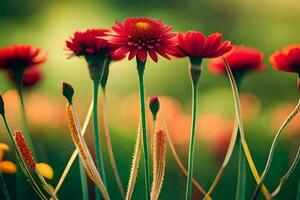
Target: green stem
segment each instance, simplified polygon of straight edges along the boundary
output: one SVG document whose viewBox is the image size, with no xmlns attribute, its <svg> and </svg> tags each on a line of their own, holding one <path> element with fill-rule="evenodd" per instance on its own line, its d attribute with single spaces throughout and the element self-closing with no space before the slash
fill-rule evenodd
<svg viewBox="0 0 300 200">
<path fill-rule="evenodd" d="M 245 199 L 246 181 L 246 161 L 245 156 L 243 151 L 242 142 L 239 130 L 238 133 L 239 141 L 238 139 L 239 154 L 238 171 L 237 187 L 236 192 L 236 200 L 243 200 Z"/>
<path fill-rule="evenodd" d="M 150 182 L 149 169 L 149 165 L 147 137 L 146 117 L 145 107 L 144 88 L 144 76 L 145 62 L 143 62 L 137 59 L 137 66 L 139 81 L 140 104 L 141 116 L 142 133 L 143 143 L 144 165 L 145 176 L 145 180 L 146 200 L 150 200 Z"/>
<path fill-rule="evenodd" d="M 186 200 L 190 200 L 191 198 L 192 189 L 193 169 L 194 160 L 195 142 L 195 137 L 197 121 L 197 112 L 198 96 L 198 92 L 199 82 L 201 71 L 200 66 L 197 68 L 193 66 L 190 69 L 191 80 L 192 84 L 192 116 L 191 133 L 189 147 L 188 167 L 188 173 L 186 191 Z"/>
<path fill-rule="evenodd" d="M 298 188 L 296 200 L 300 200 L 300 180 L 299 178 Z"/>
<path fill-rule="evenodd" d="M 242 141 L 242 137 L 240 132 L 238 129 L 238 134 L 239 140 L 238 138 L 239 145 L 238 143 L 239 148 L 239 152 L 238 171 L 237 186 L 236 191 L 236 200 L 243 200 L 245 199 L 246 181 L 246 159 L 243 150 Z M 241 75 L 236 75 L 234 77 L 236 81 L 238 92 L 240 89 L 241 83 L 243 76 Z"/>
<path fill-rule="evenodd" d="M 0 176 L 1 188 L 3 192 L 6 199 L 6 200 L 10 200 L 11 199 L 6 185 L 2 172 L 0 170 Z"/>
<path fill-rule="evenodd" d="M 85 200 L 89 200 L 89 195 L 88 191 L 87 178 L 82 164 L 79 158 L 78 160 L 80 175 L 81 184 L 82 192 L 82 199 Z"/>
<path fill-rule="evenodd" d="M 20 83 L 16 83 L 16 87 L 19 97 L 20 101 L 21 113 L 22 121 L 23 123 L 24 135 L 29 146 L 32 152 L 34 157 L 36 158 L 36 153 L 33 144 L 31 136 L 30 137 L 29 126 L 28 119 L 26 113 L 25 105 L 24 101 L 23 86 L 21 81 Z"/>
<path fill-rule="evenodd" d="M 98 118 L 98 97 L 99 81 L 100 80 L 97 79 L 93 80 L 94 90 L 93 94 L 94 96 L 93 118 L 94 134 L 94 141 L 97 159 L 96 158 L 98 170 L 105 186 L 107 186 L 106 177 L 104 167 L 102 152 L 101 146 L 99 129 Z M 101 199 L 101 196 L 98 190 L 96 190 L 96 197 L 97 199 Z"/>
</svg>

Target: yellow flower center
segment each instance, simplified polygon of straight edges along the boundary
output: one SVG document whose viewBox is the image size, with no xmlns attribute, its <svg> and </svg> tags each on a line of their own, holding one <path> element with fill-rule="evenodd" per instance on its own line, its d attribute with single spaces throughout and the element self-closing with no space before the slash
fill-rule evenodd
<svg viewBox="0 0 300 200">
<path fill-rule="evenodd" d="M 139 29 L 146 30 L 150 27 L 150 24 L 146 22 L 138 22 L 134 25 Z"/>
</svg>

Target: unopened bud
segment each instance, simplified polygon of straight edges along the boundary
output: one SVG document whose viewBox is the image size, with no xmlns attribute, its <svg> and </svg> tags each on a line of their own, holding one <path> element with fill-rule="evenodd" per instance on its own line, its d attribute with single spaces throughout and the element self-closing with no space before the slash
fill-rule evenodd
<svg viewBox="0 0 300 200">
<path fill-rule="evenodd" d="M 156 116 L 159 110 L 160 105 L 159 98 L 156 96 L 152 96 L 151 98 L 150 96 L 149 102 L 149 106 L 153 116 L 154 121 L 156 118 Z"/>
</svg>

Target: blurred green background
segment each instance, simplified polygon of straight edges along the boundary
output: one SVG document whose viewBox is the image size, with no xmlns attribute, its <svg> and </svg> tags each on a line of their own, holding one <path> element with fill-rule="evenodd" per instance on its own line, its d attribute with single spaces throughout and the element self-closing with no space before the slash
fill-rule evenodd
<svg viewBox="0 0 300 200">
<path fill-rule="evenodd" d="M 75 32 L 91 28 L 110 27 L 116 20 L 120 21 L 126 17 L 143 16 L 163 19 L 164 23 L 174 25 L 174 31 L 198 30 L 208 34 L 221 31 L 225 39 L 231 40 L 235 44 L 254 46 L 264 52 L 266 68 L 264 73 L 251 73 L 245 77 L 241 90 L 256 96 L 259 108 L 254 118 L 245 122 L 246 135 L 255 162 L 261 173 L 277 126 L 273 126 L 276 120 L 276 110 L 283 105 L 295 104 L 299 95 L 296 88 L 296 75 L 274 71 L 268 62 L 269 54 L 291 43 L 299 43 L 300 35 L 300 4 L 299 0 L 188 0 L 184 1 L 176 0 L 129 0 L 75 1 L 68 0 L 0 0 L 0 46 L 16 44 L 30 44 L 46 51 L 49 59 L 43 66 L 44 79 L 37 86 L 27 91 L 26 96 L 31 127 L 39 154 L 39 160 L 50 164 L 54 168 L 55 178 L 49 182 L 55 186 L 74 148 L 67 126 L 63 99 L 60 93 L 60 85 L 63 80 L 72 84 L 76 91 L 76 104 L 81 120 L 85 116 L 92 94 L 92 86 L 84 60 L 76 58 L 66 59 L 65 40 Z M 111 64 L 111 72 L 107 88 L 108 94 L 109 123 L 114 148 L 123 183 L 126 187 L 129 174 L 138 120 L 136 116 L 137 110 L 133 111 L 126 103 L 138 109 L 137 82 L 135 62 L 125 60 Z M 147 95 L 169 96 L 178 101 L 182 107 L 182 114 L 188 115 L 190 111 L 190 103 L 191 91 L 187 67 L 188 59 L 175 59 L 171 61 L 160 59 L 158 64 L 148 61 L 145 76 Z M 217 114 L 230 121 L 234 118 L 233 101 L 229 82 L 226 77 L 212 75 L 206 68 L 207 62 L 204 62 L 204 70 L 201 80 L 199 103 L 200 115 Z M 294 133 L 282 138 L 269 175 L 265 181 L 271 191 L 275 189 L 281 177 L 286 171 L 300 143 L 300 129 L 294 128 L 289 131 Z M 210 144 L 200 136 L 196 148 L 195 177 L 207 190 L 212 182 L 222 161 L 222 156 L 217 156 Z M 177 166 L 170 152 L 168 151 L 166 176 L 160 199 L 183 199 L 186 179 Z M 234 199 L 237 173 L 237 153 L 236 151 L 230 164 L 213 195 L 214 199 Z M 59 193 L 60 199 L 81 199 L 80 182 L 76 162 Z M 300 170 L 298 165 L 295 172 L 276 199 L 295 199 Z M 15 96 L 7 94 L 7 99 L 12 102 L 10 113 L 11 126 L 15 129 L 21 128 L 19 115 Z M 105 163 L 109 176 L 109 191 L 113 199 L 120 199 L 107 156 Z M 140 171 L 133 199 L 143 199 L 144 195 L 143 171 Z M 5 74 L 0 72 L 0 93 L 6 93 L 13 88 Z M 249 200 L 256 184 L 248 167 L 247 186 L 247 195 Z M 186 162 L 188 147 L 187 143 L 176 145 L 182 159 Z M 5 175 L 11 195 L 15 190 L 15 175 Z M 4 130 L 1 125 L 0 140 L 9 144 Z M 14 155 L 10 152 L 4 159 L 13 160 Z M 200 194 L 195 190 L 193 199 L 200 199 Z M 91 141 L 92 133 L 90 128 L 87 139 Z M 189 128 L 183 135 L 187 142 Z M 252 110 L 252 106 L 245 106 L 245 109 Z M 199 131 L 198 135 L 210 134 Z M 216 121 L 215 126 L 221 125 Z M 250 98 L 250 105 L 254 102 Z M 133 118 L 129 123 L 128 118 Z"/>
</svg>

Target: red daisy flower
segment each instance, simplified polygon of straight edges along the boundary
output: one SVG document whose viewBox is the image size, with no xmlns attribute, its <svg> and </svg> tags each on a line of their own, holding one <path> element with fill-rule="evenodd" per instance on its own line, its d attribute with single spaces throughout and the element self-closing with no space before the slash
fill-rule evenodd
<svg viewBox="0 0 300 200">
<path fill-rule="evenodd" d="M 229 51 L 232 47 L 230 41 L 226 41 L 222 42 L 222 34 L 218 33 L 215 33 L 210 35 L 206 38 L 204 34 L 200 32 L 190 31 L 189 31 L 184 34 L 185 33 L 179 33 L 178 36 L 179 45 L 176 53 L 175 56 L 180 57 L 185 57 L 187 56 L 193 58 L 214 58 L 222 55 Z"/>
<path fill-rule="evenodd" d="M 147 53 L 151 57 L 153 61 L 157 62 L 158 60 L 157 53 L 166 58 L 170 59 L 169 55 L 173 54 L 174 48 L 178 45 L 177 41 L 176 34 L 171 32 L 172 26 L 165 25 L 159 20 L 152 19 L 148 18 L 126 18 L 122 23 L 118 22 L 115 22 L 116 26 L 112 26 L 112 32 L 109 37 L 106 37 L 109 43 L 110 43 L 116 47 L 115 53 L 118 55 L 125 55 L 129 53 L 128 59 L 130 60 L 136 56 L 143 62 L 147 60 Z"/>
<path fill-rule="evenodd" d="M 273 66 L 273 68 L 274 68 L 281 71 L 292 72 L 298 73 L 300 76 L 300 44 L 292 44 L 294 45 L 290 45 L 282 49 L 281 51 L 277 51 L 270 56 L 269 60 Z"/>
<path fill-rule="evenodd" d="M 91 55 L 106 56 L 112 59 L 113 60 L 119 60 L 123 58 L 125 56 L 115 55 L 113 52 L 113 47 L 106 40 L 101 38 L 101 37 L 106 36 L 109 31 L 108 29 L 88 29 L 88 30 L 81 32 L 75 32 L 73 36 L 74 37 L 69 39 L 71 40 L 66 41 L 66 45 L 69 50 L 72 51 L 72 55 L 81 56 L 87 56 Z"/>
<path fill-rule="evenodd" d="M 255 48 L 243 46 L 234 46 L 234 47 L 231 51 L 224 55 L 224 56 L 227 60 L 230 67 L 233 73 L 234 74 L 238 73 L 242 73 L 250 71 L 260 71 L 264 70 L 265 67 L 262 62 L 263 62 L 263 53 Z M 213 73 L 218 74 L 223 73 L 221 74 L 226 74 L 226 70 L 225 65 L 222 58 L 218 58 L 211 60 L 209 64 L 209 70 Z"/>
<path fill-rule="evenodd" d="M 46 61 L 46 54 L 43 52 L 38 48 L 34 48 L 29 45 L 14 45 L 12 46 L 0 48 L 0 68 L 6 70 L 11 73 L 17 73 L 15 72 L 21 73 L 19 72 L 24 73 L 25 70 L 34 66 L 41 64 Z"/>
</svg>

